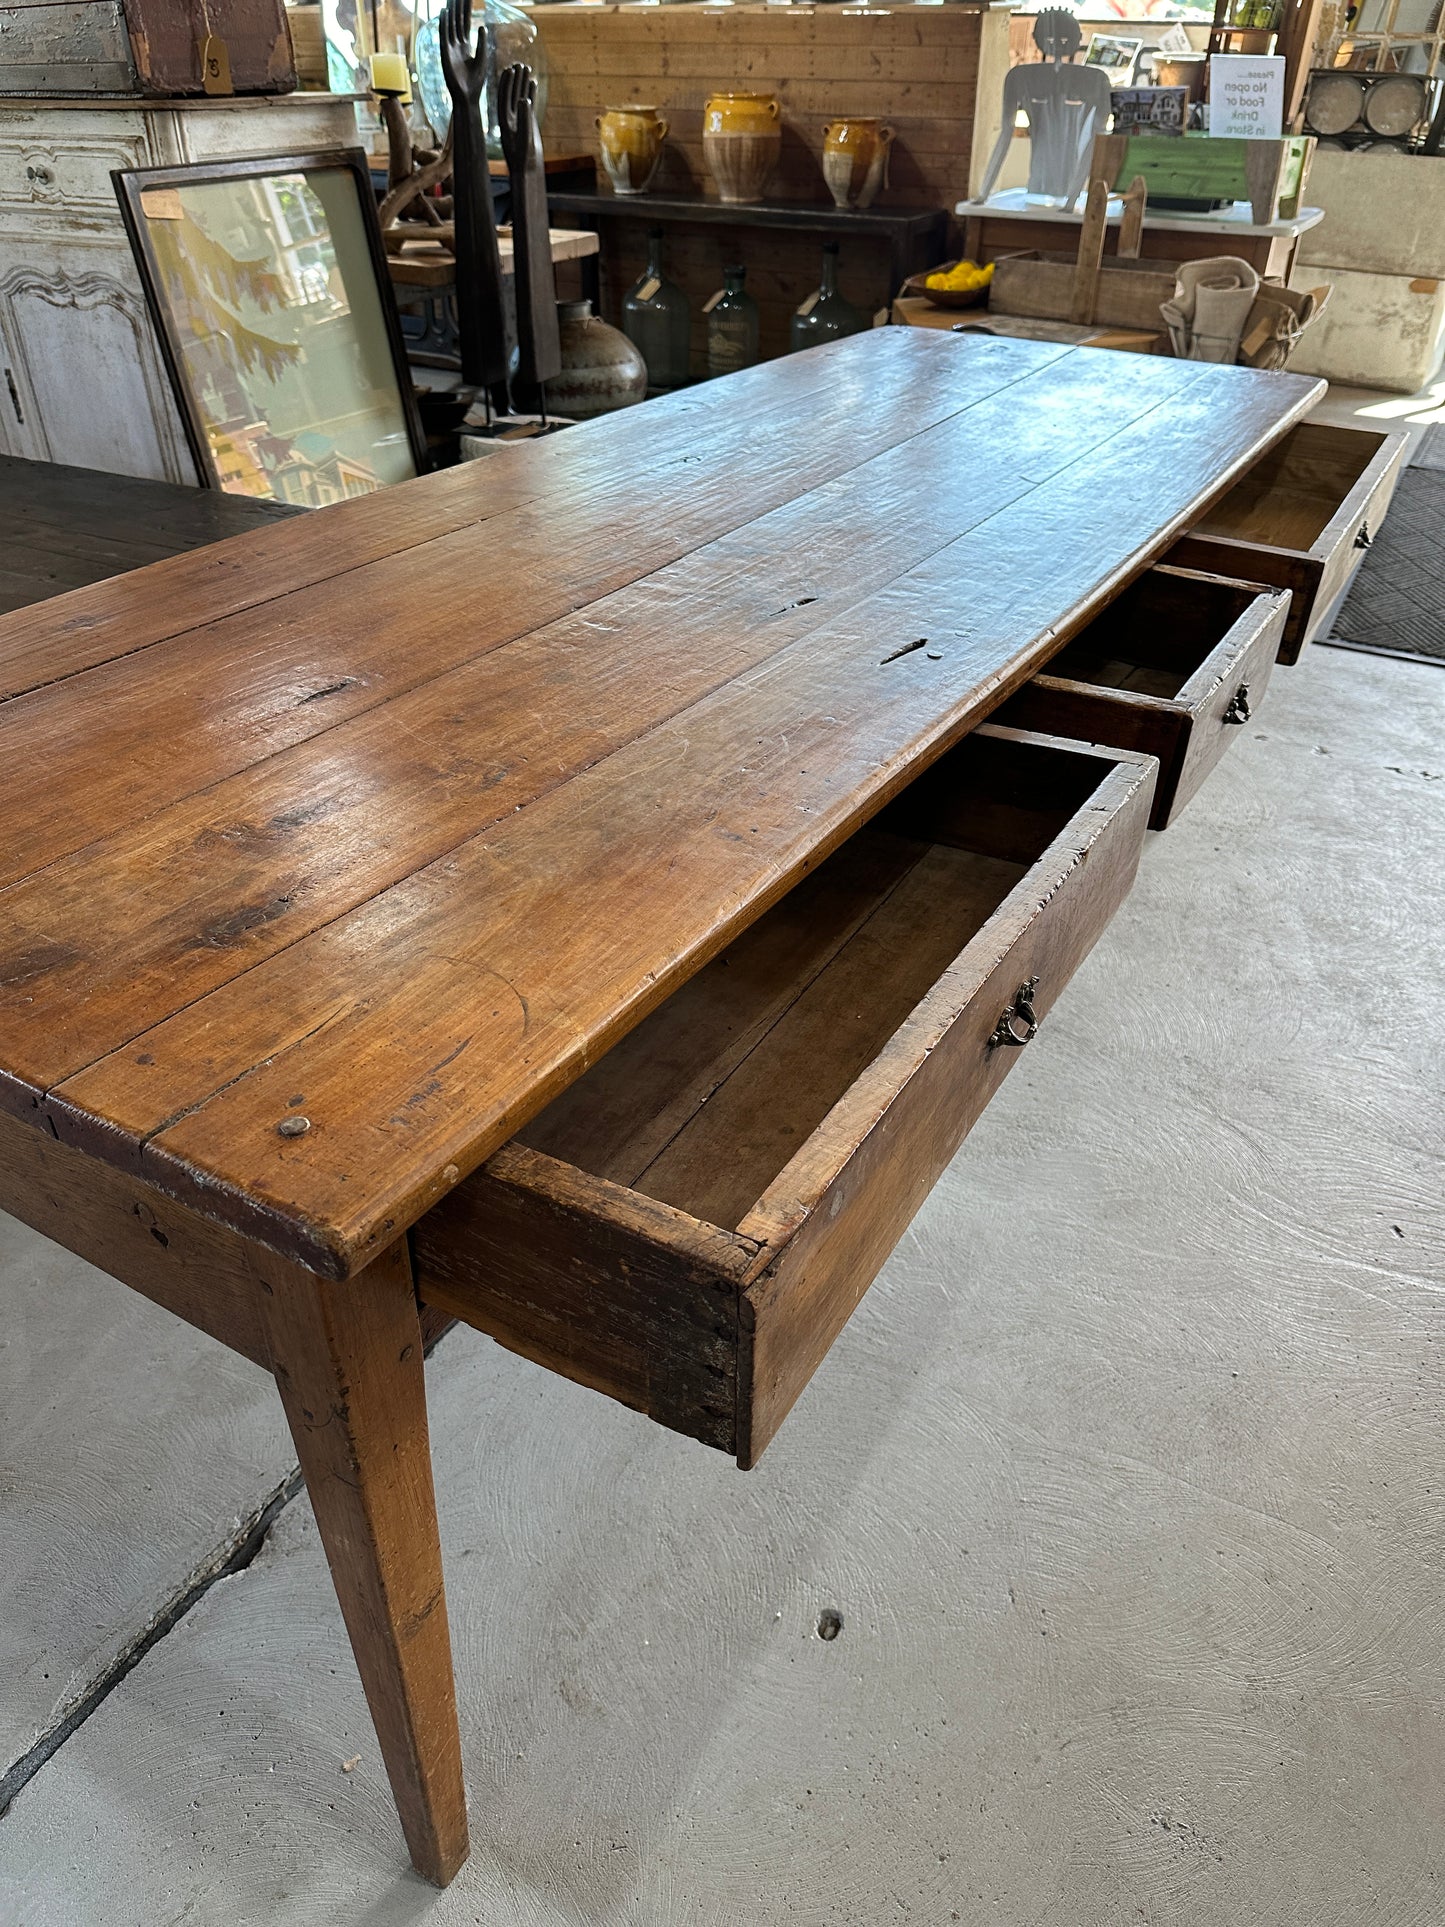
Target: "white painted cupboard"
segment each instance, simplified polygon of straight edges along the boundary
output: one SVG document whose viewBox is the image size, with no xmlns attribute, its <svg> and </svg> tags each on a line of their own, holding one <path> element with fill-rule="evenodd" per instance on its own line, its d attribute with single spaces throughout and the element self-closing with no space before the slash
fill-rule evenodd
<svg viewBox="0 0 1445 1927">
<path fill-rule="evenodd" d="M 0 453 L 194 485 L 197 479 L 109 177 L 112 168 L 172 165 L 221 157 L 310 152 L 358 145 L 353 102 L 348 97 L 300 93 L 270 98 L 152 101 L 130 98 L 0 99 Z"/>
</svg>

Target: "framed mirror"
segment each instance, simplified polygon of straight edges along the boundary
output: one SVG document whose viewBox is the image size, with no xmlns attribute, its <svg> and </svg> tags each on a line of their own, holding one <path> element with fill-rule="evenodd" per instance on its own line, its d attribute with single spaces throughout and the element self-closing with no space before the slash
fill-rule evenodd
<svg viewBox="0 0 1445 1927">
<path fill-rule="evenodd" d="M 112 177 L 202 484 L 233 493 L 315 508 L 414 476 L 426 467 L 424 443 L 385 263 L 366 158 L 358 149 L 207 163 L 172 168 L 116 171 Z"/>
</svg>

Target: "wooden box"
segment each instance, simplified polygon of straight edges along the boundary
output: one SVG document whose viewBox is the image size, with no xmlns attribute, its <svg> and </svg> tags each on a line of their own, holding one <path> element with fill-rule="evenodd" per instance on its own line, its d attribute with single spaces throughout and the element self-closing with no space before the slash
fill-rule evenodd
<svg viewBox="0 0 1445 1927">
<path fill-rule="evenodd" d="M 279 94 L 295 89 L 296 71 L 283 0 L 108 0 L 21 0 L 0 10 L 0 94 L 45 96 L 127 94 L 157 97 L 179 97 L 204 94 L 200 48 L 209 33 L 225 41 L 234 93 Z"/>
<path fill-rule="evenodd" d="M 1059 321 L 1070 321 L 1077 264 L 1074 254 L 1029 250 L 998 258 L 989 292 L 990 312 Z M 1093 321 L 1108 326 L 1137 329 L 1155 333 L 1161 330 L 1160 304 L 1173 298 L 1176 276 L 1175 264 L 1106 257 L 1098 276 Z"/>
<path fill-rule="evenodd" d="M 1255 224 L 1268 225 L 1297 211 L 1315 147 L 1314 137 L 1297 136 L 1268 140 L 1137 134 L 1110 137 L 1105 150 L 1113 188 L 1123 193 L 1136 176 L 1144 176 L 1151 206 L 1157 209 L 1191 205 L 1201 208 L 1249 200 Z"/>
</svg>

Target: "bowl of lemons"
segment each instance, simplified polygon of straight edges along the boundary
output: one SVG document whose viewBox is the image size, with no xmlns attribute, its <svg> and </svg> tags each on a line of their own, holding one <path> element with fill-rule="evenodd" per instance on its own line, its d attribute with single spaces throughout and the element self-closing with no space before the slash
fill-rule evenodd
<svg viewBox="0 0 1445 1927">
<path fill-rule="evenodd" d="M 967 259 L 945 263 L 925 273 L 912 276 L 904 284 L 904 294 L 922 297 L 940 308 L 966 309 L 985 305 L 994 271 L 993 263 L 981 266 Z"/>
</svg>

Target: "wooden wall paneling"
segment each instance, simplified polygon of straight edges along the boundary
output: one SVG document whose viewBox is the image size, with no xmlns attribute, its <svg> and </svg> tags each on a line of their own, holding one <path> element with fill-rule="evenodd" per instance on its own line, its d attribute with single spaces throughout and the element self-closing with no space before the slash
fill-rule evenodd
<svg viewBox="0 0 1445 1927">
<path fill-rule="evenodd" d="M 990 68 L 1006 57 L 1007 21 L 973 5 L 859 10 L 738 6 L 723 8 L 620 6 L 602 8 L 546 7 L 533 14 L 546 48 L 551 73 L 546 133 L 549 148 L 595 148 L 594 116 L 604 107 L 637 98 L 664 106 L 671 128 L 658 191 L 712 191 L 702 157 L 701 118 L 708 93 L 722 87 L 776 89 L 784 108 L 783 158 L 770 191 L 775 198 L 829 201 L 821 171 L 823 127 L 842 113 L 883 115 L 897 130 L 888 186 L 877 204 L 951 206 L 967 192 L 975 132 L 981 48 L 987 38 Z"/>
</svg>

